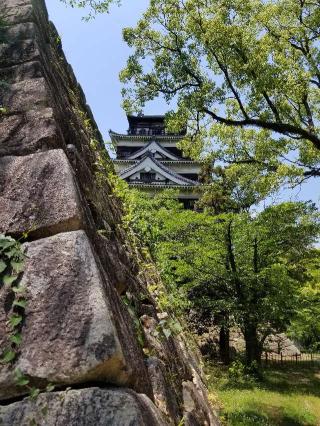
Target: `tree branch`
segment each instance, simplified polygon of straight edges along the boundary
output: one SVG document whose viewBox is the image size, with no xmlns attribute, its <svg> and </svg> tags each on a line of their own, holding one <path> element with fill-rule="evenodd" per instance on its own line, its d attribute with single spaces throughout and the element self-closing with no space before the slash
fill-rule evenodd
<svg viewBox="0 0 320 426">
<path fill-rule="evenodd" d="M 320 139 L 315 135 L 306 130 L 296 126 L 290 124 L 279 122 L 274 122 L 266 121 L 259 119 L 254 119 L 234 120 L 226 118 L 219 116 L 212 111 L 207 108 L 204 108 L 203 111 L 210 116 L 216 121 L 224 124 L 228 126 L 242 127 L 251 126 L 270 130 L 290 137 L 290 134 L 299 136 L 303 138 L 312 142 L 316 149 L 320 150 Z"/>
</svg>

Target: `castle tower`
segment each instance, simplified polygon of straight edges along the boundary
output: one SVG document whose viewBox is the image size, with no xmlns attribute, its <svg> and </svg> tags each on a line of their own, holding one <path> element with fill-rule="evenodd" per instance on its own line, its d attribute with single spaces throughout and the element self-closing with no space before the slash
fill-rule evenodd
<svg viewBox="0 0 320 426">
<path fill-rule="evenodd" d="M 127 134 L 122 134 L 116 133 L 110 130 L 110 135 L 112 142 L 116 149 L 116 158 L 114 162 L 116 170 L 120 177 L 127 181 L 130 186 L 144 190 L 152 194 L 159 190 L 171 188 L 179 190 L 179 200 L 184 203 L 185 208 L 190 208 L 199 197 L 199 191 L 197 191 L 199 184 L 200 163 L 183 156 L 182 152 L 176 145 L 186 136 L 186 129 L 178 134 L 169 133 L 165 127 L 164 116 L 152 115 L 132 116 L 128 115 L 129 128 Z"/>
</svg>

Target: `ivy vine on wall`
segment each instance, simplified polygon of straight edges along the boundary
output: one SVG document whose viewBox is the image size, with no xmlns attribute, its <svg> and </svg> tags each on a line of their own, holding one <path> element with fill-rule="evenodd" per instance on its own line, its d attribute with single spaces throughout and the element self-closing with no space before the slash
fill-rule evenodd
<svg viewBox="0 0 320 426">
<path fill-rule="evenodd" d="M 0 233 L 0 282 L 1 290 L 5 285 L 13 295 L 13 300 L 7 324 L 9 335 L 9 341 L 8 345 L 2 352 L 0 359 L 0 363 L 9 363 L 15 360 L 21 343 L 21 326 L 22 324 L 24 311 L 26 306 L 25 289 L 19 285 L 19 279 L 22 272 L 23 273 L 25 256 L 20 242 L 9 236 Z"/>
<path fill-rule="evenodd" d="M 9 364 L 13 365 L 17 357 L 22 340 L 21 329 L 25 314 L 25 310 L 27 303 L 25 296 L 26 289 L 20 283 L 20 279 L 24 269 L 25 263 L 25 255 L 21 243 L 13 238 L 0 233 L 0 290 L 6 290 L 5 287 L 13 294 L 10 312 L 7 323 L 7 327 L 9 339 L 7 346 L 1 350 L 0 364 Z M 31 398 L 36 398 L 42 390 L 49 392 L 54 390 L 54 386 L 50 382 L 44 389 L 40 389 L 29 384 L 29 379 L 22 373 L 20 369 L 15 368 L 15 380 L 18 386 L 26 387 Z"/>
</svg>

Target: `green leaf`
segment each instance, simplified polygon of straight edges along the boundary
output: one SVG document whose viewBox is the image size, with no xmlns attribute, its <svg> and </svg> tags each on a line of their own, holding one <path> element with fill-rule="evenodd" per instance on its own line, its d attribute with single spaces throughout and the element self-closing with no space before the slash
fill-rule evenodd
<svg viewBox="0 0 320 426">
<path fill-rule="evenodd" d="M 17 287 L 17 286 L 13 287 L 12 286 L 12 291 L 16 293 L 21 293 L 25 291 L 26 289 L 25 287 L 21 286 Z"/>
<path fill-rule="evenodd" d="M 6 350 L 4 353 L 4 354 L 0 361 L 3 363 L 9 363 L 15 359 L 16 355 L 16 353 L 14 351 L 10 350 Z"/>
<path fill-rule="evenodd" d="M 166 338 L 169 338 L 170 337 L 172 333 L 170 329 L 163 329 L 163 334 L 164 334 Z"/>
<path fill-rule="evenodd" d="M 21 323 L 22 319 L 23 319 L 21 315 L 13 315 L 9 318 L 9 322 L 12 327 L 15 327 Z"/>
<path fill-rule="evenodd" d="M 18 379 L 23 378 L 25 377 L 23 372 L 22 372 L 20 368 L 16 368 L 14 371 L 15 376 L 15 380 L 20 380 Z"/>
<path fill-rule="evenodd" d="M 30 397 L 33 399 L 37 398 L 37 397 L 40 393 L 40 389 L 38 388 L 32 387 L 30 391 Z"/>
<path fill-rule="evenodd" d="M 20 333 L 17 333 L 15 334 L 11 336 L 10 335 L 10 340 L 17 345 L 20 345 L 22 340 L 22 337 Z"/>
<path fill-rule="evenodd" d="M 46 388 L 47 393 L 48 392 L 52 392 L 55 388 L 55 385 L 54 385 L 50 383 L 49 383 Z"/>
<path fill-rule="evenodd" d="M 10 262 L 13 269 L 16 273 L 21 273 L 23 271 L 24 267 L 24 262 L 22 261 L 16 262 L 18 261 L 12 261 Z"/>
<path fill-rule="evenodd" d="M 16 369 L 15 372 L 15 382 L 20 386 L 25 386 L 29 384 L 30 380 L 22 373 L 20 369 Z"/>
<path fill-rule="evenodd" d="M 0 260 L 0 273 L 1 273 L 6 269 L 7 265 L 4 261 Z"/>
<path fill-rule="evenodd" d="M 16 256 L 20 256 L 20 252 L 18 248 L 17 247 L 13 247 L 13 248 L 5 253 L 7 257 L 11 259 L 12 258 Z"/>
<path fill-rule="evenodd" d="M 21 300 L 16 300 L 13 302 L 13 306 L 18 306 L 22 308 L 25 308 L 27 304 L 27 301 L 24 299 L 19 299 Z"/>
<path fill-rule="evenodd" d="M 26 378 L 23 378 L 19 379 L 16 383 L 20 386 L 27 386 L 30 382 L 30 380 Z"/>
<path fill-rule="evenodd" d="M 5 275 L 3 279 L 3 283 L 8 286 L 11 286 L 12 283 L 17 280 L 18 277 L 14 275 L 13 276 L 11 275 Z"/>
<path fill-rule="evenodd" d="M 1 251 L 5 251 L 7 248 L 11 247 L 16 244 L 16 241 L 12 239 L 9 237 L 2 237 L 1 235 L 0 240 L 0 247 Z"/>
</svg>

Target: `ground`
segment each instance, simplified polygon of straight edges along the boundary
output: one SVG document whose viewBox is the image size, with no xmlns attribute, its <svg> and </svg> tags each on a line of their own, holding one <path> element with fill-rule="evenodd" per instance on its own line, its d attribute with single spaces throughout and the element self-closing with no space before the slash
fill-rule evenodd
<svg viewBox="0 0 320 426">
<path fill-rule="evenodd" d="M 320 426 L 320 364 L 311 366 L 311 364 L 269 367 L 263 370 L 263 379 L 259 382 L 253 380 L 239 379 L 234 380 L 230 379 L 227 368 L 209 364 L 207 368 L 210 396 L 213 402 L 220 405 L 220 412 L 222 424 L 230 426 Z"/>
</svg>

